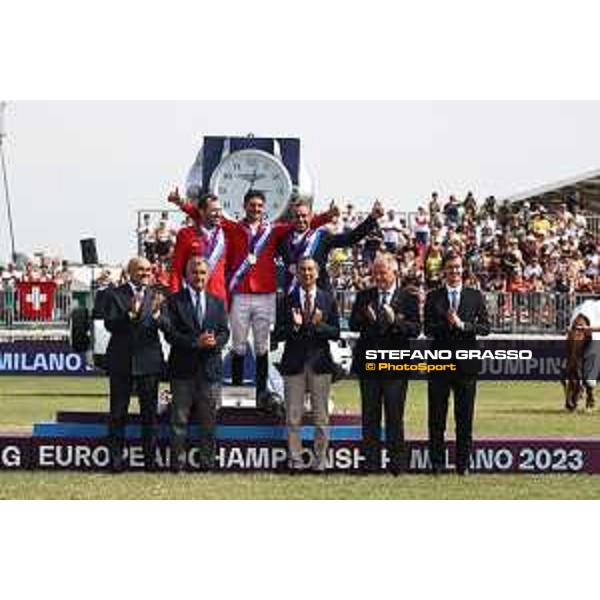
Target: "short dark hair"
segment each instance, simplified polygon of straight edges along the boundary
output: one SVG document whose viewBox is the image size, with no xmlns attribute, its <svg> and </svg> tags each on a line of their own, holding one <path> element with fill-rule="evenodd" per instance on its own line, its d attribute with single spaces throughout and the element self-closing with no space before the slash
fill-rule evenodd
<svg viewBox="0 0 600 600">
<path fill-rule="evenodd" d="M 318 263 L 313 257 L 309 256 L 302 256 L 297 262 L 297 266 L 299 270 L 300 266 L 300 265 L 304 263 L 309 261 L 313 262 L 316 268 L 317 272 L 321 269 L 320 268 Z"/>
<path fill-rule="evenodd" d="M 244 206 L 253 198 L 258 198 L 260 199 L 264 202 L 262 203 L 266 202 L 266 198 L 263 192 L 256 190 L 252 190 L 251 188 L 244 196 L 243 202 Z"/>
<path fill-rule="evenodd" d="M 453 260 L 459 260 L 462 265 L 463 261 L 463 260 L 462 256 L 458 253 L 453 251 L 449 251 L 444 255 L 442 265 L 443 268 L 446 267 L 447 263 Z"/>
<path fill-rule="evenodd" d="M 197 205 L 199 210 L 205 210 L 207 207 L 209 202 L 218 200 L 217 196 L 213 194 L 209 193 L 203 193 L 198 200 L 198 201 Z"/>
</svg>

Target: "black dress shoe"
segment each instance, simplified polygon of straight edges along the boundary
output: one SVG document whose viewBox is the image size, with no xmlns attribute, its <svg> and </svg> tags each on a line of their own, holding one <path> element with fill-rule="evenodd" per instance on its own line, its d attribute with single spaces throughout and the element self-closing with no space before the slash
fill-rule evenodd
<svg viewBox="0 0 600 600">
<path fill-rule="evenodd" d="M 381 470 L 373 465 L 368 464 L 364 464 L 358 469 L 357 473 L 358 475 L 367 476 L 372 475 L 376 475 L 381 473 Z"/>
<path fill-rule="evenodd" d="M 110 472 L 114 474 L 119 474 L 125 472 L 125 464 L 122 458 L 118 457 L 112 457 L 110 464 Z"/>
<path fill-rule="evenodd" d="M 457 475 L 462 477 L 469 476 L 470 474 L 470 470 L 467 468 L 461 468 L 457 469 Z"/>
<path fill-rule="evenodd" d="M 434 476 L 439 476 L 443 474 L 445 472 L 443 468 L 438 466 L 435 466 L 431 468 L 430 473 Z"/>
<path fill-rule="evenodd" d="M 214 471 L 216 466 L 214 460 L 201 460 L 199 465 L 198 467 L 198 471 L 204 473 L 208 473 Z"/>
<path fill-rule="evenodd" d="M 179 462 L 176 462 L 171 465 L 170 466 L 169 471 L 173 474 L 180 474 L 184 471 L 184 467 L 183 463 Z"/>
<path fill-rule="evenodd" d="M 388 466 L 388 471 L 392 476 L 397 477 L 404 474 L 406 472 L 405 471 L 402 467 L 398 466 L 390 466 L 389 468 Z"/>
</svg>

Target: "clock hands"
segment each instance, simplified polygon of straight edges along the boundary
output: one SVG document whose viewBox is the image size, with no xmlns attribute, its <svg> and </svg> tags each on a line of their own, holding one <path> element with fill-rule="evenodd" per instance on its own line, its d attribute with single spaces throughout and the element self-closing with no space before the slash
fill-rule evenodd
<svg viewBox="0 0 600 600">
<path fill-rule="evenodd" d="M 267 176 L 264 174 L 257 174 L 256 171 L 252 174 L 241 174 L 237 175 L 237 178 L 247 181 L 253 186 L 255 182 L 261 179 L 263 179 Z"/>
</svg>

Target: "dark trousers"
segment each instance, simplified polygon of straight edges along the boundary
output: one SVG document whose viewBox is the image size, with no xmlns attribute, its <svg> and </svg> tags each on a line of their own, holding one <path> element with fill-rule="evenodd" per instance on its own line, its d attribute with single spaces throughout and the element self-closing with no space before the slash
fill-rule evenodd
<svg viewBox="0 0 600 600">
<path fill-rule="evenodd" d="M 404 411 L 406 395 L 408 384 L 408 380 L 360 380 L 362 424 L 363 452 L 365 459 L 365 470 L 378 470 L 381 465 L 381 428 L 382 412 L 385 419 L 385 446 L 388 452 L 390 469 L 398 471 L 406 469 L 408 465 L 407 456 L 404 440 Z"/>
<path fill-rule="evenodd" d="M 198 424 L 200 433 L 199 437 L 200 469 L 210 469 L 214 467 L 216 450 L 215 433 L 217 407 L 219 403 L 221 394 L 221 387 L 220 382 L 207 382 L 202 375 L 198 374 L 194 379 L 174 379 L 172 383 L 173 399 L 171 407 L 171 466 L 183 467 L 185 463 L 185 450 L 189 419 Z"/>
<path fill-rule="evenodd" d="M 472 444 L 472 435 L 476 387 L 476 379 L 433 378 L 428 381 L 428 411 L 429 449 L 432 468 L 439 470 L 445 468 L 445 448 L 444 439 L 447 419 L 449 396 L 452 390 L 454 397 L 454 412 L 456 431 L 456 469 L 460 471 L 468 468 Z"/>
<path fill-rule="evenodd" d="M 142 424 L 142 438 L 145 461 L 146 466 L 153 465 L 155 458 L 157 431 L 157 415 L 159 375 L 151 375 L 135 376 L 119 374 L 111 374 L 109 379 L 110 395 L 109 447 L 113 460 L 119 460 L 122 455 L 125 437 L 125 429 L 132 390 L 134 382 L 139 401 Z"/>
</svg>

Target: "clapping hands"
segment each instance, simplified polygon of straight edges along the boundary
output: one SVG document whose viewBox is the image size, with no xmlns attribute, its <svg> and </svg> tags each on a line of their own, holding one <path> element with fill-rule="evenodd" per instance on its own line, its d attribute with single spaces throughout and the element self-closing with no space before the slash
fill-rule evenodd
<svg viewBox="0 0 600 600">
<path fill-rule="evenodd" d="M 217 343 L 213 331 L 209 330 L 201 333 L 198 339 L 198 344 L 201 348 L 206 349 L 210 349 L 215 347 Z"/>
</svg>

